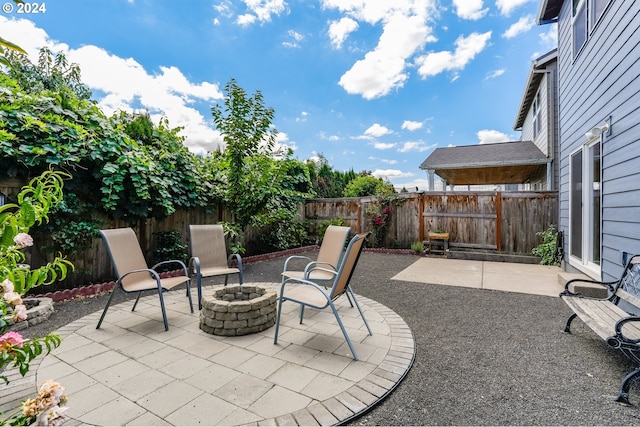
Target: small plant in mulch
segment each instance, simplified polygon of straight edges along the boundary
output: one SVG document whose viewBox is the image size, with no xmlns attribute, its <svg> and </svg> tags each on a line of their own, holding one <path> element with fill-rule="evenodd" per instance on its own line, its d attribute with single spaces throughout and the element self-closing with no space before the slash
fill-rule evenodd
<svg viewBox="0 0 640 427">
<path fill-rule="evenodd" d="M 422 253 L 424 251 L 425 247 L 424 248 L 424 243 L 420 241 L 417 241 L 411 244 L 411 248 L 414 252 L 418 253 Z"/>
</svg>

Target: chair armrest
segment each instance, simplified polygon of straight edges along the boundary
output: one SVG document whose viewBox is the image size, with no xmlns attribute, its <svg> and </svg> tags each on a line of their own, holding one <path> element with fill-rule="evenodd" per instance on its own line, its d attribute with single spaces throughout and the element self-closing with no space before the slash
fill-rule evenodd
<svg viewBox="0 0 640 427">
<path fill-rule="evenodd" d="M 280 293 L 279 295 L 283 295 L 284 288 L 290 284 L 299 284 L 311 286 L 322 292 L 328 298 L 327 292 L 324 287 L 313 282 L 305 279 L 297 278 L 288 278 L 282 283 Z"/>
<path fill-rule="evenodd" d="M 117 283 L 120 283 L 121 287 L 122 285 L 122 280 L 126 277 L 132 274 L 140 273 L 144 272 L 148 273 L 157 281 L 158 287 L 160 290 L 161 288 L 161 283 L 159 274 L 155 270 L 151 269 L 136 269 L 138 270 L 133 270 L 126 273 L 117 279 Z M 124 290 L 124 285 L 123 288 Z"/>
<path fill-rule="evenodd" d="M 163 261 L 154 265 L 151 269 L 155 271 L 158 266 L 175 263 L 179 264 L 182 268 L 185 276 L 189 277 L 187 268 L 184 262 L 179 260 L 166 260 L 168 261 Z"/>
<path fill-rule="evenodd" d="M 188 271 L 190 272 L 194 272 L 195 274 L 199 274 L 201 265 L 200 262 L 199 257 L 194 256 L 190 258 L 188 267 Z"/>
<path fill-rule="evenodd" d="M 289 263 L 291 260 L 300 259 L 305 259 L 309 261 L 313 261 L 314 260 L 310 258 L 305 256 L 297 255 L 292 255 L 294 256 L 289 256 L 285 261 L 283 271 L 287 271 L 287 267 Z"/>
<path fill-rule="evenodd" d="M 607 339 L 608 344 L 615 348 L 619 348 L 620 345 L 624 343 L 632 344 L 636 344 L 640 343 L 640 338 L 636 339 L 632 339 L 625 336 L 622 331 L 623 327 L 628 323 L 633 322 L 640 322 L 640 317 L 636 316 L 631 316 L 624 318 L 617 321 L 615 327 L 615 336 L 612 336 Z"/>
<path fill-rule="evenodd" d="M 574 292 L 572 288 L 576 284 L 581 283 L 594 284 L 602 286 L 606 288 L 610 292 L 608 293 L 613 293 L 614 289 L 614 285 L 616 285 L 619 281 L 608 282 L 604 282 L 592 280 L 584 279 L 572 279 L 565 284 L 565 288 L 560 294 L 560 296 L 577 296 L 586 298 L 590 298 L 592 297 L 587 297 L 580 293 Z M 594 299 L 600 299 L 599 297 Z M 603 299 L 609 299 L 608 298 Z"/>
<path fill-rule="evenodd" d="M 304 276 L 306 277 L 308 273 L 312 270 L 319 269 L 328 269 L 325 267 L 318 267 L 321 266 L 326 266 L 331 270 L 335 272 L 336 270 L 335 266 L 327 262 L 310 261 L 305 267 L 304 272 Z"/>
<path fill-rule="evenodd" d="M 326 272 L 334 276 L 338 274 L 337 270 L 330 264 L 329 263 L 321 262 L 320 263 L 316 262 L 313 262 L 308 264 L 304 271 L 304 279 L 308 279 L 310 273 L 314 272 L 315 271 L 321 271 Z M 331 268 L 325 268 L 317 266 L 320 265 L 327 265 Z"/>
<path fill-rule="evenodd" d="M 237 254 L 238 253 L 233 253 L 228 256 L 227 265 L 229 267 L 231 267 L 231 262 L 234 258 L 235 259 L 239 270 L 242 270 L 242 259 L 241 255 Z"/>
</svg>

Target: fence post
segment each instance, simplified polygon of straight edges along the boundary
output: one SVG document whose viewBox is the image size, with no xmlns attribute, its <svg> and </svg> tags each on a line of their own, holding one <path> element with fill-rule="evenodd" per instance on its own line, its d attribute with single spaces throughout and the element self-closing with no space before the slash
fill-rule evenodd
<svg viewBox="0 0 640 427">
<path fill-rule="evenodd" d="M 423 242 L 425 240 L 424 231 L 424 196 L 423 192 L 418 194 L 418 199 L 419 207 L 418 211 L 419 219 L 418 217 L 419 233 L 419 242 Z"/>
<path fill-rule="evenodd" d="M 501 252 L 501 210 L 502 212 L 501 203 L 501 192 L 496 192 L 496 205 L 495 203 L 496 209 L 496 244 L 497 252 Z"/>
</svg>

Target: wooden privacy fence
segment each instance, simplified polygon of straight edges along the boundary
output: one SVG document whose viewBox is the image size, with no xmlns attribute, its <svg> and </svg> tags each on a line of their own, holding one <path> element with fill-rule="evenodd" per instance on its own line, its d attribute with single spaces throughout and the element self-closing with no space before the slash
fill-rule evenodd
<svg viewBox="0 0 640 427">
<path fill-rule="evenodd" d="M 430 231 L 448 231 L 450 238 L 450 247 L 491 250 L 512 254 L 528 255 L 541 241 L 535 233 L 545 230 L 551 225 L 558 225 L 558 192 L 428 192 L 424 193 L 402 193 L 398 195 L 401 203 L 395 204 L 381 241 L 383 246 L 389 248 L 409 248 L 415 241 L 424 241 Z M 221 204 L 204 209 L 179 210 L 165 219 L 150 219 L 133 222 L 103 218 L 105 228 L 132 227 L 138 236 L 143 251 L 147 260 L 152 261 L 155 247 L 155 232 L 179 230 L 183 244 L 187 242 L 189 224 L 209 224 L 232 220 L 231 215 Z M 319 238 L 320 226 L 323 222 L 339 218 L 355 232 L 372 230 L 371 219 L 366 213 L 369 206 L 377 201 L 374 197 L 361 198 L 311 199 L 299 207 L 298 218 L 309 222 L 309 238 Z M 92 239 L 91 248 L 70 258 L 77 270 L 62 285 L 55 285 L 58 289 L 84 285 L 113 279 L 112 267 L 101 239 Z M 15 180 L 3 180 L 0 184 L 0 191 L 7 195 L 16 195 L 22 184 Z M 257 240 L 264 230 L 250 228 L 245 231 L 244 242 L 246 247 Z M 35 267 L 43 262 L 37 257 L 38 251 L 35 247 L 29 260 Z M 261 248 L 250 248 L 252 254 L 258 252 Z M 36 246 L 47 243 L 36 241 Z"/>
<path fill-rule="evenodd" d="M 428 192 L 426 193 L 400 193 L 401 202 L 393 210 L 382 241 L 385 247 L 396 248 L 409 248 L 413 242 L 426 240 L 429 231 L 439 231 L 448 232 L 450 236 L 450 246 L 473 249 L 494 250 L 507 253 L 528 255 L 541 242 L 536 233 L 545 230 L 551 225 L 557 225 L 558 213 L 558 192 Z M 311 222 L 311 231 L 317 230 L 322 222 L 341 217 L 345 224 L 358 231 L 372 230 L 371 218 L 366 215 L 368 205 L 376 201 L 370 197 L 365 198 L 311 199 L 305 205 L 305 219 Z"/>
</svg>

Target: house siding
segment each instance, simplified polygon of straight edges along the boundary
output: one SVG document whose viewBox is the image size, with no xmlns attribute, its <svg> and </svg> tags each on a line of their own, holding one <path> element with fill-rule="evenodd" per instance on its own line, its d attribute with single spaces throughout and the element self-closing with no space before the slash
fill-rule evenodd
<svg viewBox="0 0 640 427">
<path fill-rule="evenodd" d="M 558 106 L 556 93 L 557 79 L 557 64 L 553 62 L 544 67 L 545 73 L 538 87 L 541 109 L 540 113 L 541 121 L 541 127 L 539 132 L 534 138 L 534 111 L 532 103 L 522 124 L 521 133 L 521 140 L 526 141 L 533 141 L 543 154 L 553 160 L 551 177 L 552 181 L 551 185 L 548 185 L 548 175 L 545 173 L 537 179 L 531 182 L 531 188 L 538 190 L 554 190 L 559 188 L 559 180 L 558 163 L 554 160 L 558 158 L 558 127 L 557 116 Z"/>
<path fill-rule="evenodd" d="M 558 23 L 559 56 L 558 63 L 559 80 L 560 178 L 559 207 L 560 228 L 568 238 L 569 226 L 569 189 L 570 185 L 569 162 L 571 154 L 582 147 L 586 141 L 585 132 L 611 116 L 611 135 L 602 139 L 602 240 L 601 257 L 602 280 L 613 280 L 618 278 L 623 269 L 624 253 L 640 253 L 640 136 L 640 2 L 612 0 L 598 23 L 590 32 L 586 43 L 579 54 L 574 58 L 572 43 L 572 29 L 571 2 L 565 1 L 561 10 Z"/>
</svg>

